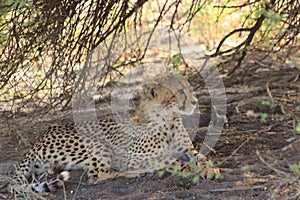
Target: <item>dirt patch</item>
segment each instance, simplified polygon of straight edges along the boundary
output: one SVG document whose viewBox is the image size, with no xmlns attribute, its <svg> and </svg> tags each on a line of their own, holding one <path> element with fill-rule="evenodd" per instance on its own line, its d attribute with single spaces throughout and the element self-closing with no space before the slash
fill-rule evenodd
<svg viewBox="0 0 300 200">
<path fill-rule="evenodd" d="M 166 175 L 159 178 L 157 174 L 133 179 L 117 178 L 95 185 L 87 185 L 80 181 L 81 171 L 72 172 L 73 178 L 65 184 L 65 191 L 61 188 L 54 196 L 50 196 L 46 198 L 61 199 L 164 199 L 234 199 L 295 199 L 299 198 L 299 174 L 292 173 L 290 165 L 300 163 L 300 135 L 296 133 L 293 127 L 300 117 L 299 111 L 300 99 L 300 87 L 299 70 L 285 66 L 275 70 L 250 72 L 243 72 L 243 77 L 239 76 L 240 71 L 230 78 L 224 78 L 228 100 L 228 109 L 227 114 L 228 122 L 213 151 L 209 156 L 222 171 L 223 178 L 219 180 L 200 180 L 198 184 L 193 183 L 192 177 L 184 179 L 176 176 Z M 33 127 L 26 122 L 27 116 L 19 119 L 20 125 L 15 127 L 2 125 L 0 143 L 0 154 L 1 178 L 11 175 L 13 164 L 20 160 L 21 155 L 30 147 L 19 141 L 26 141 L 30 145 L 43 131 L 45 125 L 38 125 Z M 201 107 L 201 122 L 194 142 L 197 147 L 201 144 L 205 135 L 206 128 L 210 120 L 210 102 L 205 97 L 205 93 L 198 94 Z M 9 199 L 14 198 L 2 188 L 0 198 Z M 22 137 L 28 134 L 30 137 L 26 140 Z M 202 80 L 195 80 L 198 84 Z"/>
</svg>

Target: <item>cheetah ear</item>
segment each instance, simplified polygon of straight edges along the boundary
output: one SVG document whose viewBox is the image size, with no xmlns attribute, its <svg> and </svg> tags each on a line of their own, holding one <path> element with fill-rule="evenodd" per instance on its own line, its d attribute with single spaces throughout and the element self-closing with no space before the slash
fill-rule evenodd
<svg viewBox="0 0 300 200">
<path fill-rule="evenodd" d="M 155 89 L 154 90 L 154 85 L 156 84 L 147 84 L 142 86 L 144 94 L 147 98 L 151 99 L 157 96 L 157 93 Z"/>
</svg>

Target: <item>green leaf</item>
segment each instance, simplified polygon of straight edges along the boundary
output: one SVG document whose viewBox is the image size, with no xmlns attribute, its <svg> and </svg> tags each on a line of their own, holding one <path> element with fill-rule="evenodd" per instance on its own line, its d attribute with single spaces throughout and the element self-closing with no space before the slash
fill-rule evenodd
<svg viewBox="0 0 300 200">
<path fill-rule="evenodd" d="M 298 165 L 296 164 L 291 164 L 290 167 L 291 172 L 295 174 L 296 175 L 300 175 L 300 170 Z"/>
<path fill-rule="evenodd" d="M 268 117 L 268 113 L 259 113 L 260 117 L 260 121 L 263 123 L 265 123 Z"/>
<path fill-rule="evenodd" d="M 279 161 L 277 159 L 275 160 L 270 164 L 273 166 L 274 166 L 278 165 Z"/>
<path fill-rule="evenodd" d="M 266 16 L 267 15 L 267 11 L 264 9 L 262 10 L 260 10 L 255 13 L 258 15 L 265 15 Z"/>
<path fill-rule="evenodd" d="M 170 171 L 172 175 L 177 175 L 180 170 L 180 166 L 176 165 L 173 170 Z"/>
<path fill-rule="evenodd" d="M 187 177 L 191 176 L 192 173 L 186 172 L 182 172 L 178 175 L 183 178 L 187 178 Z"/>
<path fill-rule="evenodd" d="M 207 167 L 213 167 L 213 162 L 211 161 L 206 161 L 205 164 Z"/>
<path fill-rule="evenodd" d="M 242 165 L 242 170 L 245 171 L 250 171 L 254 168 L 250 165 L 244 165 L 243 167 Z"/>
<path fill-rule="evenodd" d="M 267 100 L 263 100 L 262 99 L 261 104 L 264 105 L 271 107 L 274 107 L 274 105 L 271 101 Z"/>
<path fill-rule="evenodd" d="M 121 62 L 117 63 L 114 63 L 112 67 L 115 68 L 117 68 L 123 65 L 123 63 Z"/>
<path fill-rule="evenodd" d="M 5 5 L 10 6 L 14 4 L 15 3 L 17 2 L 14 0 L 7 0 L 3 2 L 2 1 L 3 5 Z"/>
<path fill-rule="evenodd" d="M 298 133 L 300 133 L 300 122 L 299 122 L 295 125 L 294 130 Z"/>
<path fill-rule="evenodd" d="M 273 19 L 277 21 L 281 21 L 282 20 L 282 16 L 278 13 L 275 13 L 273 17 Z"/>
<path fill-rule="evenodd" d="M 173 68 L 177 70 L 178 70 L 180 62 L 181 62 L 181 58 L 180 53 L 177 53 L 172 56 L 172 60 Z"/>
<path fill-rule="evenodd" d="M 290 62 L 290 64 L 300 70 L 300 64 L 298 64 L 293 58 Z"/>
<path fill-rule="evenodd" d="M 165 171 L 161 170 L 160 170 L 157 172 L 159 177 L 162 177 L 164 175 Z"/>
<path fill-rule="evenodd" d="M 199 176 L 194 176 L 192 180 L 194 184 L 198 183 L 200 179 Z"/>
</svg>

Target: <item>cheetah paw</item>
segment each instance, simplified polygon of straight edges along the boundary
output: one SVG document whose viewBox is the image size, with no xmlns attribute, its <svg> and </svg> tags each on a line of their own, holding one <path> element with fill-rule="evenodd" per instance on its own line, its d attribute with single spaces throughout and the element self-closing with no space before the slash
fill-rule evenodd
<svg viewBox="0 0 300 200">
<path fill-rule="evenodd" d="M 208 179 L 219 179 L 221 178 L 221 174 L 219 168 L 213 166 L 213 165 L 212 161 L 206 161 L 202 163 L 201 163 L 198 165 L 201 170 L 200 175 L 202 177 Z"/>
</svg>

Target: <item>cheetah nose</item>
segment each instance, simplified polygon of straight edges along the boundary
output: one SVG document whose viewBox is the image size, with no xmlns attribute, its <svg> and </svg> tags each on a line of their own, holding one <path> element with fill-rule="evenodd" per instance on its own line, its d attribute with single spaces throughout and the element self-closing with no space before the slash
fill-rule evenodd
<svg viewBox="0 0 300 200">
<path fill-rule="evenodd" d="M 192 106 L 193 105 L 196 105 L 197 101 L 193 100 L 195 101 L 191 101 Z"/>
</svg>

